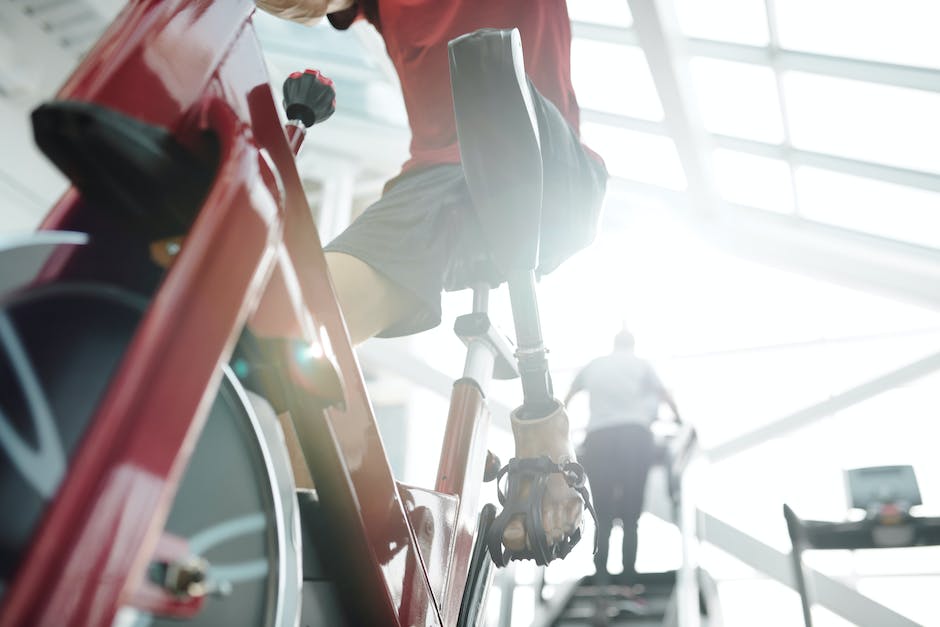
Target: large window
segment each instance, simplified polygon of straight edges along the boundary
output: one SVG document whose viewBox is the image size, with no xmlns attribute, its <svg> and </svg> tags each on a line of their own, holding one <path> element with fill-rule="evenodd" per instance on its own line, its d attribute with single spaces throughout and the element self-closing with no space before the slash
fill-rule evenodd
<svg viewBox="0 0 940 627">
<path fill-rule="evenodd" d="M 666 15 L 658 41 L 644 43 L 674 61 L 677 91 L 667 86 L 668 102 L 661 101 L 633 20 L 601 21 L 616 2 L 570 2 L 577 37 L 573 46 L 573 80 L 590 124 L 584 136 L 607 160 L 615 177 L 675 189 L 677 183 L 702 177 L 675 176 L 676 159 L 665 157 L 667 145 L 658 138 L 679 129 L 677 153 L 700 150 L 723 200 L 886 238 L 936 248 L 940 205 L 940 61 L 940 44 L 933 27 L 940 21 L 940 5 L 924 0 L 905 0 L 888 4 L 872 0 L 725 0 L 709 2 L 675 0 L 676 29 Z M 688 145 L 687 129 L 700 130 L 705 140 Z M 650 157 L 640 162 L 636 151 L 647 151 Z M 686 158 L 687 168 L 697 160 Z"/>
</svg>

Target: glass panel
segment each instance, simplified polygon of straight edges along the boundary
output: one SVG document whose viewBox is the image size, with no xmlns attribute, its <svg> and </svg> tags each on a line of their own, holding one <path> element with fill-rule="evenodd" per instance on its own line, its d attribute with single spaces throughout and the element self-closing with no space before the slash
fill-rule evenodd
<svg viewBox="0 0 940 627">
<path fill-rule="evenodd" d="M 708 130 L 715 133 L 737 136 L 773 143 L 783 142 L 784 134 L 774 73 L 770 68 L 720 60 L 701 58 L 692 58 L 691 69 L 705 125 Z"/>
<path fill-rule="evenodd" d="M 801 215 L 810 219 L 890 238 L 932 247 L 940 248 L 940 194 L 923 190 L 807 167 L 799 167 L 795 175 Z"/>
<path fill-rule="evenodd" d="M 786 72 L 784 76 L 784 86 L 793 143 L 796 147 L 901 167 L 940 173 L 940 94 L 841 79 L 836 79 L 798 72 Z"/>
<path fill-rule="evenodd" d="M 684 33 L 692 37 L 721 40 L 758 45 L 766 45 L 769 40 L 764 2 L 761 0 L 677 0 L 677 10 L 681 28 Z"/>
<path fill-rule="evenodd" d="M 714 152 L 715 172 L 720 193 L 728 201 L 739 204 L 784 213 L 794 212 L 794 201 L 789 167 L 785 161 L 750 155 L 725 149 L 719 149 Z"/>
<path fill-rule="evenodd" d="M 596 23 L 613 26 L 629 27 L 633 22 L 633 18 L 626 0 L 569 0 L 568 5 L 569 18 L 573 21 L 580 21 Z"/>
<path fill-rule="evenodd" d="M 901 64 L 940 67 L 940 40 L 937 36 L 937 26 L 940 22 L 940 4 L 934 0 L 893 0 L 889 3 L 884 0 L 782 0 L 775 3 L 781 45 L 787 48 L 839 56 L 845 56 Z"/>
<path fill-rule="evenodd" d="M 667 137 L 648 134 L 599 124 L 585 123 L 582 127 L 582 136 L 585 143 L 600 154 L 604 158 L 610 175 L 661 186 L 673 189 L 683 189 L 686 183 L 684 175 L 674 143 Z"/>
<path fill-rule="evenodd" d="M 571 58 L 573 84 L 581 107 L 654 120 L 661 120 L 663 113 L 652 77 L 643 51 L 637 47 L 575 38 L 572 43 Z M 614 73 L 610 68 L 617 68 Z"/>
</svg>

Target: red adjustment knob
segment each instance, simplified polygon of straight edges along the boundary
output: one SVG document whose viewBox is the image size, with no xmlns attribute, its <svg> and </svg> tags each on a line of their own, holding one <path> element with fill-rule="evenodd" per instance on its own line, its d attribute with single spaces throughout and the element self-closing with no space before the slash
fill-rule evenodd
<svg viewBox="0 0 940 627">
<path fill-rule="evenodd" d="M 336 104 L 336 95 L 332 80 L 322 75 L 319 71 L 308 69 L 302 72 L 292 72 L 283 84 L 284 104 L 288 119 L 299 121 L 308 128 L 329 118 L 335 110 Z"/>
</svg>

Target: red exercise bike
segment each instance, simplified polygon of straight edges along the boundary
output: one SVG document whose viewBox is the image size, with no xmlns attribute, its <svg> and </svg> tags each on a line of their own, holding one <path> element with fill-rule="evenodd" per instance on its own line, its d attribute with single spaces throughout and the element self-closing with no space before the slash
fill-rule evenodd
<svg viewBox="0 0 940 627">
<path fill-rule="evenodd" d="M 497 262 L 508 273 L 519 347 L 513 347 L 492 326 L 486 313 L 489 284 L 475 289 L 473 312 L 458 319 L 456 330 L 468 346 L 465 375 L 455 383 L 435 491 L 401 485 L 392 476 L 338 306 L 294 161 L 307 127 L 330 116 L 333 92 L 315 72 L 294 74 L 285 85 L 286 125 L 272 94 L 247 0 L 138 0 L 130 2 L 53 101 L 34 111 L 33 124 L 38 145 L 74 184 L 49 213 L 36 236 L 0 253 L 0 626 L 207 625 L 477 625 L 492 563 L 486 543 L 496 508 L 480 508 L 482 480 L 494 478 L 499 464 L 486 450 L 487 414 L 483 391 L 489 379 L 521 376 L 527 405 L 552 401 L 534 291 L 541 180 L 537 132 L 526 109 L 495 136 L 460 134 L 472 194 Z M 483 88 L 505 90 L 524 102 L 519 35 L 506 31 L 455 40 L 450 51 L 459 130 L 492 114 Z M 284 436 L 296 437 L 317 491 L 296 491 Z M 515 186 L 494 165 L 492 140 L 514 165 Z M 526 556 L 501 554 L 489 544 L 495 561 Z"/>
</svg>

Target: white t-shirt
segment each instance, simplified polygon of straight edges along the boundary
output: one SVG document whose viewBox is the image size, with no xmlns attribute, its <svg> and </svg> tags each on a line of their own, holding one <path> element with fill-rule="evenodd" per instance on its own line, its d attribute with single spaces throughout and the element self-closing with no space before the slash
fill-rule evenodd
<svg viewBox="0 0 940 627">
<path fill-rule="evenodd" d="M 618 350 L 610 354 L 593 360 L 577 375 L 573 386 L 579 385 L 590 394 L 590 419 L 588 425 L 590 431 L 626 423 L 649 425 L 656 420 L 659 406 L 664 394 L 664 388 L 659 378 L 649 363 L 639 358 L 632 351 Z"/>
</svg>

